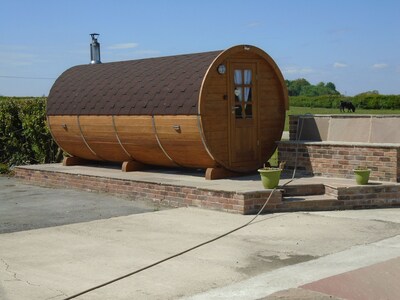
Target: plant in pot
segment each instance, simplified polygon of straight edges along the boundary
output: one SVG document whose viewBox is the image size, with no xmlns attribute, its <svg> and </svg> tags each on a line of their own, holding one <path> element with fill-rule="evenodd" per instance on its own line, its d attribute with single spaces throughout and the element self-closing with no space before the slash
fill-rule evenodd
<svg viewBox="0 0 400 300">
<path fill-rule="evenodd" d="M 284 163 L 280 163 L 279 167 L 273 167 L 265 166 L 265 163 L 263 167 L 264 168 L 257 169 L 260 174 L 263 186 L 267 189 L 273 189 L 277 187 L 279 183 L 281 172 L 284 166 Z"/>
<path fill-rule="evenodd" d="M 365 185 L 368 184 L 370 173 L 371 170 L 369 169 L 365 166 L 358 166 L 353 170 L 355 175 L 355 177 L 357 184 L 361 185 Z"/>
</svg>

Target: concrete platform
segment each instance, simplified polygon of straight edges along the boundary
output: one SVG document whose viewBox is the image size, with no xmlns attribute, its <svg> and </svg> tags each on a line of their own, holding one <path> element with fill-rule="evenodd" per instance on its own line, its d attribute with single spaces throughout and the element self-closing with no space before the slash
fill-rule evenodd
<svg viewBox="0 0 400 300">
<path fill-rule="evenodd" d="M 358 299 L 362 300 L 389 299 L 397 300 L 399 293 L 398 279 L 400 275 L 400 212 L 397 208 L 337 211 L 280 213 L 261 215 L 250 225 L 219 240 L 140 273 L 81 296 L 75 299 L 230 299 Z M 0 177 L 0 300 L 27 299 L 50 299 L 59 300 L 143 267 L 218 236 L 246 223 L 254 217 L 193 208 L 183 208 L 163 210 L 152 210 L 152 206 L 138 206 L 139 201 L 128 201 L 115 196 L 65 188 L 52 188 L 27 185 L 14 178 Z"/>
<path fill-rule="evenodd" d="M 356 291 L 363 287 L 371 280 L 376 280 L 374 298 L 368 297 L 360 299 L 398 299 L 398 280 L 399 276 L 400 222 L 398 209 L 372 209 L 322 212 L 301 212 L 261 215 L 249 226 L 219 240 L 137 274 L 86 294 L 75 299 L 143 299 L 147 300 L 158 299 L 260 299 L 266 297 L 273 299 L 340 299 L 343 291 L 348 289 Z M 60 300 L 148 265 L 225 233 L 248 222 L 254 217 L 193 208 L 180 208 L 167 210 L 102 218 L 57 226 L 0 234 L 0 300 L 27 299 L 34 300 L 45 299 Z M 69 193 L 67 189 L 33 188 L 10 178 L 15 184 L 13 198 L 19 205 L 13 208 L 21 214 L 12 214 L 16 219 L 25 218 L 27 223 L 40 212 L 25 210 L 25 217 L 19 209 L 35 200 L 45 205 Z M 76 213 L 83 213 L 92 193 L 71 191 L 70 197 L 75 198 Z M 45 220 L 64 208 L 52 206 L 39 215 Z M 12 200 L 0 190 L 0 212 L 5 200 Z M 108 200 L 118 206 L 119 201 L 110 196 Z M 104 201 L 98 201 L 104 210 L 108 210 Z M 367 276 L 365 270 L 376 271 Z M 351 278 L 347 285 L 343 278 Z M 18 193 L 22 189 L 26 189 L 26 193 Z M 359 282 L 357 278 L 367 280 Z"/>
<path fill-rule="evenodd" d="M 264 189 L 258 174 L 226 179 L 209 181 L 204 179 L 204 171 L 199 171 L 176 169 L 153 169 L 127 173 L 120 170 L 119 166 L 105 165 L 72 166 L 66 167 L 58 164 L 46 164 L 42 165 L 19 166 L 15 168 L 16 178 L 34 184 L 53 187 L 64 187 L 109 193 L 115 195 L 141 200 L 149 200 L 161 205 L 173 207 L 192 206 L 243 214 L 253 214 L 258 212 L 269 196 L 273 192 L 264 212 L 272 212 L 349 209 L 361 208 L 400 207 L 400 184 L 389 182 L 373 182 L 364 186 L 357 185 L 354 180 L 322 177 L 307 177 L 297 178 L 289 183 L 291 174 L 285 174 L 281 180 L 278 189 L 274 191 Z"/>
</svg>

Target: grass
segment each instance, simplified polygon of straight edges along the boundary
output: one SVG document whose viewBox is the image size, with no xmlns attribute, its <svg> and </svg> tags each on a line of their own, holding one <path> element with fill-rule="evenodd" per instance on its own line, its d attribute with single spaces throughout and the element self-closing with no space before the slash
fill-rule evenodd
<svg viewBox="0 0 400 300">
<path fill-rule="evenodd" d="M 344 112 L 340 112 L 338 108 L 321 108 L 299 107 L 290 107 L 290 108 L 286 113 L 285 127 L 284 130 L 287 131 L 289 130 L 289 115 L 306 114 L 354 114 L 352 113 Z M 396 110 L 374 109 L 357 109 L 355 114 L 400 114 L 400 110 Z"/>
</svg>

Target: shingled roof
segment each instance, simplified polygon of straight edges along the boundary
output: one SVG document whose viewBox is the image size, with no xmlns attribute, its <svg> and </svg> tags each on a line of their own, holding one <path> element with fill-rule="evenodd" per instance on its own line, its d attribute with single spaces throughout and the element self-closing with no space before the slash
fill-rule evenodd
<svg viewBox="0 0 400 300">
<path fill-rule="evenodd" d="M 202 81 L 208 68 L 221 51 L 210 52 L 117 62 L 89 65 L 82 65 L 73 67 L 64 72 L 55 82 L 48 97 L 47 110 L 47 115 L 184 115 L 197 114 L 198 99 Z"/>
</svg>

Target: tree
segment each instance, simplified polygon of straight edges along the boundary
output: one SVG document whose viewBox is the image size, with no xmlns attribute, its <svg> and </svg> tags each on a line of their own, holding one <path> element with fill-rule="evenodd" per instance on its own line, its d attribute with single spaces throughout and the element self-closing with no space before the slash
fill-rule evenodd
<svg viewBox="0 0 400 300">
<path fill-rule="evenodd" d="M 372 91 L 367 91 L 356 95 L 356 96 L 371 95 L 379 95 L 379 91 L 377 90 L 370 90 Z"/>
<path fill-rule="evenodd" d="M 326 87 L 329 89 L 333 91 L 336 91 L 336 87 L 332 82 L 328 82 L 327 84 L 326 82 Z"/>
<path fill-rule="evenodd" d="M 286 80 L 286 82 L 289 96 L 297 96 L 301 95 L 302 90 L 306 87 L 311 85 L 306 79 L 302 78 L 301 79 L 293 80 L 294 81 Z"/>
<path fill-rule="evenodd" d="M 291 81 L 289 80 L 285 80 L 288 90 L 289 96 L 311 96 L 334 95 L 341 95 L 336 89 L 335 85 L 331 82 L 326 83 L 320 82 L 316 85 L 310 84 L 306 79 L 303 78 Z"/>
</svg>

